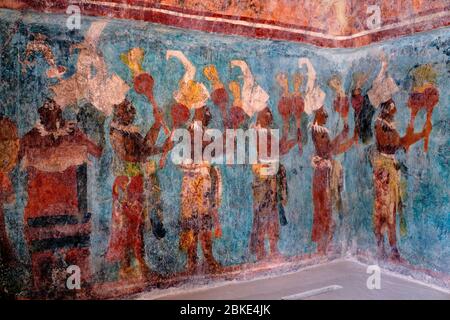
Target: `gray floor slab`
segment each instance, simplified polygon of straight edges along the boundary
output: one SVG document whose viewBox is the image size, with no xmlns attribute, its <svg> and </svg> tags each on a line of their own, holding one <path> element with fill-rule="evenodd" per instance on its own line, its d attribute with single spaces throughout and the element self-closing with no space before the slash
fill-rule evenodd
<svg viewBox="0 0 450 320">
<path fill-rule="evenodd" d="M 366 283 L 369 276 L 367 272 L 367 266 L 351 261 L 335 261 L 330 263 L 310 268 L 293 273 L 275 277 L 245 282 L 234 282 L 211 288 L 190 289 L 185 291 L 181 290 L 164 295 L 164 291 L 159 291 L 156 297 L 154 292 L 142 293 L 136 296 L 137 299 L 162 299 L 177 300 L 234 299 L 238 300 L 255 299 L 259 300 L 272 299 L 276 300 L 285 298 L 296 299 L 378 299 L 441 299 L 450 300 L 450 294 L 423 284 L 381 272 L 381 289 L 368 289 Z"/>
</svg>

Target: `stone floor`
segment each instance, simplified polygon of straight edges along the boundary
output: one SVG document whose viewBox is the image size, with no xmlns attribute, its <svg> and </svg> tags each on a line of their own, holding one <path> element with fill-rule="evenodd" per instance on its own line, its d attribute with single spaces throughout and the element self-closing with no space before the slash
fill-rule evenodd
<svg viewBox="0 0 450 320">
<path fill-rule="evenodd" d="M 166 289 L 140 293 L 132 298 L 137 299 L 203 300 L 208 299 L 216 300 L 225 299 L 257 299 L 276 299 L 296 300 L 305 299 L 356 299 L 437 299 L 450 300 L 450 291 L 431 287 L 416 281 L 411 281 L 404 277 L 400 277 L 393 274 L 381 271 L 380 283 L 381 289 L 367 289 L 367 279 L 371 274 L 367 274 L 367 266 L 353 261 L 339 260 L 325 264 L 312 267 L 293 273 L 274 277 L 247 281 L 239 281 L 216 283 L 208 287 L 190 287 Z"/>
</svg>

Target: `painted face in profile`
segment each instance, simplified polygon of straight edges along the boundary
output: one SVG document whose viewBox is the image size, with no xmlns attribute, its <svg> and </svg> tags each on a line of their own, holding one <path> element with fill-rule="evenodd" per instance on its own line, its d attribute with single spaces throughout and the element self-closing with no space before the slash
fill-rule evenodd
<svg viewBox="0 0 450 320">
<path fill-rule="evenodd" d="M 272 114 L 269 108 L 266 107 L 266 108 L 259 112 L 257 118 L 257 124 L 263 128 L 267 128 L 272 124 L 273 118 Z"/>
<path fill-rule="evenodd" d="M 48 99 L 44 104 L 38 111 L 41 123 L 47 131 L 55 131 L 64 125 L 64 121 L 62 115 L 62 111 L 59 105 L 52 99 Z"/>
<path fill-rule="evenodd" d="M 385 117 L 386 118 L 393 118 L 397 111 L 395 104 L 395 103 L 392 99 L 386 102 L 381 105 L 381 116 Z"/>
<path fill-rule="evenodd" d="M 204 126 L 208 126 L 212 118 L 212 116 L 208 107 L 204 106 L 195 110 L 194 119 L 200 121 L 201 121 Z"/>
<path fill-rule="evenodd" d="M 328 118 L 328 114 L 326 110 L 323 107 L 318 110 L 317 110 L 316 114 L 315 123 L 319 125 L 325 125 L 327 122 Z"/>
<path fill-rule="evenodd" d="M 135 117 L 136 111 L 136 110 L 132 104 L 128 100 L 124 100 L 121 104 L 115 106 L 114 117 L 114 121 L 115 121 L 122 125 L 129 125 L 133 123 Z"/>
<path fill-rule="evenodd" d="M 276 76 L 276 78 L 277 82 L 282 89 L 288 90 L 288 85 L 289 87 L 287 75 L 284 73 L 278 73 Z"/>
<path fill-rule="evenodd" d="M 392 100 L 389 104 L 389 115 L 394 116 L 396 114 L 397 110 L 394 102 Z"/>
</svg>

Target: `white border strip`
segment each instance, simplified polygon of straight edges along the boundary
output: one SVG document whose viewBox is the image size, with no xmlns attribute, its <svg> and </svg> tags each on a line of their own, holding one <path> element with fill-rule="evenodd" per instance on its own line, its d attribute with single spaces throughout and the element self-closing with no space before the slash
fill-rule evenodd
<svg viewBox="0 0 450 320">
<path fill-rule="evenodd" d="M 324 287 L 316 289 L 310 290 L 300 293 L 287 296 L 281 298 L 281 300 L 302 300 L 315 296 L 334 291 L 344 288 L 342 286 L 338 285 L 332 285 L 330 286 Z"/>
<path fill-rule="evenodd" d="M 376 29 L 362 31 L 352 35 L 346 36 L 331 35 L 323 33 L 287 27 L 277 26 L 264 23 L 260 23 L 209 16 L 202 16 L 184 13 L 163 9 L 139 6 L 120 3 L 114 3 L 101 1 L 85 0 L 81 0 L 79 4 L 86 4 L 106 6 L 117 8 L 127 9 L 156 12 L 178 17 L 211 22 L 222 22 L 234 25 L 244 26 L 263 29 L 274 30 L 306 35 L 329 40 L 337 40 L 341 41 L 346 40 L 350 40 L 382 31 L 385 31 L 407 26 L 411 24 L 420 23 L 433 20 L 437 18 L 442 18 L 450 15 L 450 11 L 445 11 L 428 15 L 415 18 L 411 18 L 403 21 L 386 25 Z"/>
</svg>

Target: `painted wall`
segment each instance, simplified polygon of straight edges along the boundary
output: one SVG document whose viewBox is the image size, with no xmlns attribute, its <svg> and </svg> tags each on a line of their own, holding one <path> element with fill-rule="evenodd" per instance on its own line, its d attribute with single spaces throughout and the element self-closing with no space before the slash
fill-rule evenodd
<svg viewBox="0 0 450 320">
<path fill-rule="evenodd" d="M 408 73 L 415 65 L 431 62 L 437 72 L 440 101 L 433 114 L 433 126 L 428 153 L 424 154 L 422 141 L 412 146 L 408 153 L 399 155 L 408 168 L 406 211 L 408 230 L 406 237 L 398 236 L 400 253 L 412 265 L 449 274 L 450 251 L 449 242 L 450 218 L 449 195 L 447 186 L 449 153 L 448 128 L 448 86 L 450 75 L 449 45 L 450 40 L 448 28 L 407 37 L 359 49 L 322 49 L 308 45 L 264 40 L 253 40 L 232 36 L 220 36 L 137 22 L 111 20 L 102 33 L 98 46 L 110 73 L 115 73 L 132 87 L 132 79 L 128 68 L 120 59 L 120 54 L 138 46 L 146 51 L 143 66 L 155 79 L 155 97 L 159 105 L 166 111 L 183 73 L 180 63 L 165 59 L 166 50 L 181 50 L 197 68 L 197 80 L 209 86 L 201 71 L 207 64 L 215 64 L 224 83 L 240 78 L 240 73 L 229 65 L 232 59 L 244 59 L 250 67 L 258 83 L 270 96 L 269 105 L 274 115 L 276 127 L 281 128 L 281 120 L 277 108 L 280 92 L 274 76 L 280 72 L 292 73 L 299 71 L 298 58 L 308 57 L 316 68 L 318 84 L 326 94 L 325 106 L 330 116 L 327 125 L 333 136 L 342 130 L 342 123 L 337 113 L 332 111 L 333 91 L 326 85 L 331 75 L 338 74 L 343 78 L 345 90 L 349 93 L 353 72 L 370 72 L 367 90 L 380 69 L 379 53 L 382 49 L 388 56 L 390 73 L 400 87 L 400 92 L 394 96 L 398 111 L 396 120 L 399 131 L 403 134 L 409 119 L 409 109 L 405 106 L 412 82 Z M 23 57 L 32 33 L 46 34 L 57 64 L 68 68 L 64 77 L 70 77 L 76 70 L 77 53 L 70 54 L 69 48 L 72 44 L 82 42 L 84 33 L 95 18 L 82 17 L 82 30 L 69 31 L 65 26 L 66 17 L 58 15 L 34 14 L 3 10 L 0 12 L 1 74 L 0 95 L 2 99 L 0 114 L 11 119 L 17 124 L 20 136 L 32 129 L 38 118 L 37 110 L 50 95 L 49 86 L 57 80 L 46 77 L 48 65 L 39 54 L 33 67 L 23 69 L 17 57 Z M 377 252 L 372 229 L 373 185 L 371 168 L 367 156 L 369 145 L 359 144 L 340 157 L 345 172 L 343 220 L 339 223 L 334 236 L 334 252 L 364 253 L 370 256 Z M 221 166 L 223 178 L 223 200 L 220 211 L 223 234 L 221 238 L 214 241 L 214 255 L 224 267 L 256 262 L 249 252 L 249 241 L 252 225 L 252 174 L 249 166 Z M 311 192 L 312 174 L 311 159 L 315 150 L 308 130 L 309 139 L 300 157 L 297 146 L 280 159 L 287 169 L 289 197 L 286 213 L 288 224 L 282 227 L 279 248 L 284 257 L 299 257 L 317 251 L 311 238 L 313 208 Z M 118 281 L 117 266 L 106 263 L 105 258 L 111 228 L 112 186 L 114 178 L 111 171 L 112 150 L 108 134 L 105 134 L 105 147 L 100 159 L 92 159 L 88 169 L 88 208 L 92 212 L 91 263 L 94 284 Z M 181 172 L 170 161 L 158 174 L 161 182 L 164 218 L 167 235 L 158 241 L 150 231 L 145 234 L 146 258 L 152 270 L 167 276 L 176 275 L 184 270 L 186 256 L 178 247 L 180 204 Z M 9 285 L 16 280 L 21 280 L 15 290 L 26 292 L 29 287 L 29 256 L 23 233 L 23 212 L 27 199 L 25 188 L 26 175 L 18 166 L 11 174 L 17 201 L 4 207 L 8 234 L 20 259 L 21 267 L 3 274 L 3 282 Z M 151 107 L 145 99 L 131 88 L 127 95 L 137 109 L 136 124 L 144 134 L 153 122 Z M 208 102 L 213 114 L 211 127 L 222 128 L 218 110 L 212 103 Z M 67 118 L 75 118 L 74 108 L 65 108 L 64 113 Z M 420 113 L 415 124 L 419 131 L 424 122 L 424 115 Z M 108 133 L 111 116 L 107 117 L 104 129 Z M 354 125 L 351 110 L 350 119 L 350 131 Z"/>
</svg>

